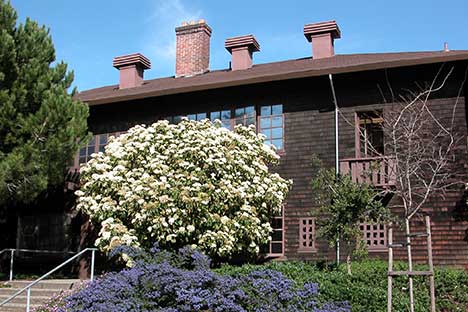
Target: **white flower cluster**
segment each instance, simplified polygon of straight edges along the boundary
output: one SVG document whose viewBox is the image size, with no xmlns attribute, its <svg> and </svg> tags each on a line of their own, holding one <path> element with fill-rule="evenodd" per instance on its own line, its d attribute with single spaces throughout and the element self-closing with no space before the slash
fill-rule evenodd
<svg viewBox="0 0 468 312">
<path fill-rule="evenodd" d="M 274 149 L 264 143 L 264 135 L 256 134 L 253 128 L 238 126 L 232 131 L 222 128 L 220 122 L 184 120 L 175 126 L 165 121 L 160 121 L 150 126 L 136 126 L 120 137 L 111 139 L 104 153 L 93 154 L 91 160 L 81 168 L 82 189 L 77 191 L 79 208 L 89 215 L 93 221 L 101 223 L 103 227 L 95 244 L 106 252 L 120 242 L 129 245 L 147 247 L 158 241 L 160 246 L 175 247 L 191 245 L 211 255 L 226 257 L 241 252 L 258 253 L 260 245 L 267 242 L 271 231 L 270 217 L 281 212 L 282 205 L 291 182 L 281 178 L 278 174 L 269 172 L 268 165 L 275 164 L 279 158 Z"/>
</svg>

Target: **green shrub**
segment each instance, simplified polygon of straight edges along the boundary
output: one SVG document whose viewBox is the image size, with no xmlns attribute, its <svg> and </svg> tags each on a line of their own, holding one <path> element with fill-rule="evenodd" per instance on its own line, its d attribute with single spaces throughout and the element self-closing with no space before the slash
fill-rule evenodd
<svg viewBox="0 0 468 312">
<path fill-rule="evenodd" d="M 312 263 L 302 262 L 272 262 L 262 265 L 261 268 L 277 270 L 300 285 L 307 281 L 320 284 L 320 293 L 319 300 L 323 302 L 332 301 L 349 301 L 352 307 L 352 311 L 361 312 L 371 312 L 386 311 L 387 299 L 387 263 L 379 260 L 370 260 L 353 263 L 353 275 L 347 275 L 345 265 L 337 269 Z M 437 311 L 465 311 L 468 307 L 468 272 L 451 268 L 438 268 L 435 275 Z M 393 284 L 393 303 L 394 311 L 409 311 L 409 297 L 407 287 L 408 283 L 406 277 L 395 277 Z M 415 293 L 415 311 L 428 311 L 429 302 L 428 285 L 428 279 L 423 277 L 416 277 L 414 281 Z M 259 265 L 245 265 L 241 267 L 226 265 L 215 270 L 223 274 L 232 275 L 238 273 L 245 274 L 259 269 Z M 399 262 L 394 265 L 394 270 L 405 270 L 405 264 Z M 428 270 L 423 266 L 416 266 L 416 270 Z"/>
</svg>

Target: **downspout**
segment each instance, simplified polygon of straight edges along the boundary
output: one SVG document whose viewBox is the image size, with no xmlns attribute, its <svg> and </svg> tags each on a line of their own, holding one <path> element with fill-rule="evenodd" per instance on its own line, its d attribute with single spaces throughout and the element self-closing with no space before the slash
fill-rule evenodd
<svg viewBox="0 0 468 312">
<path fill-rule="evenodd" d="M 329 76 L 330 85 L 333 97 L 334 107 L 334 111 L 335 131 L 335 172 L 337 177 L 339 174 L 339 109 L 335 91 L 332 74 L 327 75 Z M 336 241 L 336 262 L 338 266 L 340 263 L 340 242 L 339 237 Z"/>
</svg>

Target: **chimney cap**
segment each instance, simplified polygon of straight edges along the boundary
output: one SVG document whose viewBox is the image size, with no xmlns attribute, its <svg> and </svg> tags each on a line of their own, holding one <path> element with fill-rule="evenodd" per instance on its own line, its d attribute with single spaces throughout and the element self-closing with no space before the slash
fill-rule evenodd
<svg viewBox="0 0 468 312">
<path fill-rule="evenodd" d="M 255 52 L 260 51 L 260 45 L 252 34 L 247 35 L 234 37 L 229 38 L 225 40 L 225 47 L 231 54 L 233 49 L 243 47 L 247 47 L 251 50 L 249 51 Z"/>
<path fill-rule="evenodd" d="M 310 43 L 312 37 L 315 36 L 327 33 L 330 33 L 333 39 L 337 39 L 341 37 L 341 33 L 339 28 L 335 20 L 330 21 L 308 24 L 304 25 L 304 35 Z"/>
<path fill-rule="evenodd" d="M 150 69 L 151 67 L 151 63 L 149 59 L 140 53 L 133 53 L 135 54 L 131 54 L 115 57 L 113 60 L 113 67 L 119 69 L 119 68 L 131 65 L 138 65 L 143 69 Z"/>
<path fill-rule="evenodd" d="M 182 25 L 175 28 L 176 33 L 181 34 L 186 33 L 190 33 L 197 30 L 201 30 L 205 31 L 208 35 L 211 35 L 212 31 L 212 30 L 207 24 L 205 19 L 201 19 L 197 21 L 188 21 L 190 22 L 185 21 L 180 24 Z"/>
</svg>

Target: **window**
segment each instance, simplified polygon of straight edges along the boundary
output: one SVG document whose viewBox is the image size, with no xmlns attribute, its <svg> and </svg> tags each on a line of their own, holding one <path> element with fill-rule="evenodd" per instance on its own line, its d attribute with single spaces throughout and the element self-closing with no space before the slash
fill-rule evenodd
<svg viewBox="0 0 468 312">
<path fill-rule="evenodd" d="M 266 136 L 266 143 L 270 144 L 276 147 L 277 150 L 282 150 L 284 142 L 284 126 L 283 109 L 282 105 L 274 105 L 270 106 L 261 106 L 259 121 L 260 119 L 260 127 L 259 125 L 260 132 Z"/>
<path fill-rule="evenodd" d="M 360 229 L 363 235 L 363 239 L 367 246 L 369 251 L 377 251 L 386 250 L 387 246 L 387 241 L 386 226 L 383 224 L 372 224 L 364 223 L 360 225 Z"/>
<path fill-rule="evenodd" d="M 210 120 L 212 121 L 216 120 L 220 120 L 222 124 L 222 126 L 228 129 L 232 130 L 231 115 L 231 111 L 229 110 L 224 110 L 220 111 L 215 111 L 210 113 Z"/>
<path fill-rule="evenodd" d="M 235 109 L 235 123 L 236 125 L 240 124 L 245 126 L 254 125 L 255 125 L 256 114 L 255 113 L 255 107 L 253 106 L 246 106 L 248 107 L 239 108 Z"/>
<path fill-rule="evenodd" d="M 271 238 L 270 242 L 262 247 L 261 252 L 265 254 L 270 257 L 278 257 L 282 256 L 284 252 L 283 227 L 283 216 L 276 216 L 271 219 L 270 224 L 273 230 L 271 234 Z"/>
<path fill-rule="evenodd" d="M 78 157 L 76 157 L 74 165 L 75 168 L 79 168 L 80 165 L 89 161 L 93 153 L 104 152 L 104 148 L 107 144 L 111 135 L 116 137 L 120 135 L 120 132 L 116 132 L 114 133 L 109 133 L 96 135 L 91 138 L 87 145 L 83 147 L 79 150 Z"/>
<path fill-rule="evenodd" d="M 299 221 L 299 251 L 306 252 L 311 252 L 315 251 L 315 218 L 309 218 L 311 217 L 307 218 L 300 218 Z"/>
<path fill-rule="evenodd" d="M 177 124 L 181 121 L 183 117 L 187 117 L 186 116 L 178 115 L 176 116 L 169 116 L 163 119 L 170 121 L 168 122 L 172 124 Z"/>
<path fill-rule="evenodd" d="M 382 155 L 384 154 L 384 146 L 383 119 L 381 116 L 381 113 L 375 112 L 361 112 L 357 114 L 358 127 L 356 128 L 359 132 L 359 140 L 356 145 L 357 145 L 357 151 L 358 157 L 370 157 Z"/>
<path fill-rule="evenodd" d="M 207 118 L 207 113 L 199 113 L 195 114 L 191 114 L 187 115 L 187 118 L 190 120 L 200 121 Z"/>
</svg>

